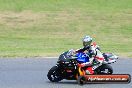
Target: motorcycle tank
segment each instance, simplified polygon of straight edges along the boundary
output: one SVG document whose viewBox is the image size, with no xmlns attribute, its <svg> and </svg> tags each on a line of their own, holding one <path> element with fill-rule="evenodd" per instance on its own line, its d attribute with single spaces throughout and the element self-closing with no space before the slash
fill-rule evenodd
<svg viewBox="0 0 132 88">
<path fill-rule="evenodd" d="M 78 63 L 84 63 L 89 62 L 89 58 L 88 55 L 87 55 L 84 53 L 78 53 L 77 52 L 76 57 L 79 57 L 77 59 Z"/>
</svg>

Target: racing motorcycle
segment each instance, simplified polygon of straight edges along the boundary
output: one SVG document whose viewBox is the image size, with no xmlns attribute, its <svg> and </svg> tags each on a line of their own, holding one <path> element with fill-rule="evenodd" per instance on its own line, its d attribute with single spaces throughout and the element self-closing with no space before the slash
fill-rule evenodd
<svg viewBox="0 0 132 88">
<path fill-rule="evenodd" d="M 69 56 L 68 53 L 70 52 L 66 51 L 68 52 L 65 52 L 60 55 L 56 65 L 52 67 L 49 71 L 47 75 L 48 79 L 52 82 L 58 82 L 64 79 L 71 80 L 78 80 L 79 77 L 85 75 L 86 75 L 85 73 L 85 69 L 88 67 L 80 67 L 79 63 L 80 65 L 83 62 L 87 62 L 85 61 L 89 60 L 89 56 L 85 53 L 78 53 L 74 56 L 76 57 Z M 105 59 L 102 65 L 97 68 L 94 70 L 94 74 L 111 74 L 113 73 L 113 69 L 111 65 L 108 65 L 117 61 L 115 60 L 118 59 L 118 56 L 115 55 L 111 53 L 103 53 L 104 59 Z M 93 64 L 96 64 L 97 63 L 95 59 L 93 62 Z"/>
</svg>

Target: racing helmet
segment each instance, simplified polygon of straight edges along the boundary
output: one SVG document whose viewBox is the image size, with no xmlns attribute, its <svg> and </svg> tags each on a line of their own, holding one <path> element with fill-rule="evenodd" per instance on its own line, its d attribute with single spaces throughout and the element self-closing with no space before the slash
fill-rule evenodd
<svg viewBox="0 0 132 88">
<path fill-rule="evenodd" d="M 92 38 L 91 37 L 87 35 L 88 36 L 83 37 L 82 41 L 83 43 L 84 48 L 85 47 L 90 46 L 92 42 Z"/>
</svg>

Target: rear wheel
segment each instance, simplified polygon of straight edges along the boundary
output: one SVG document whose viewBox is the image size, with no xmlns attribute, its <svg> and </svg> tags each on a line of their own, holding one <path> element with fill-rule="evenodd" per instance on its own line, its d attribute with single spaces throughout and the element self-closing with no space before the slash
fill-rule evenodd
<svg viewBox="0 0 132 88">
<path fill-rule="evenodd" d="M 57 82 L 62 80 L 62 79 L 61 75 L 57 66 L 53 66 L 49 71 L 47 75 L 48 79 L 52 82 Z"/>
<path fill-rule="evenodd" d="M 97 67 L 96 74 L 112 74 L 113 72 L 113 68 L 108 64 L 103 64 L 103 65 L 98 68 Z"/>
</svg>

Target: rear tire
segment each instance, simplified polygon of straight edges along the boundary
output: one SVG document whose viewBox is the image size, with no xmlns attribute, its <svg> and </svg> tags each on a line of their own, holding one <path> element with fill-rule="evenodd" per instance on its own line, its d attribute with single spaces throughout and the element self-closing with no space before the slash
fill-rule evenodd
<svg viewBox="0 0 132 88">
<path fill-rule="evenodd" d="M 98 68 L 97 68 L 95 72 L 97 73 L 95 74 L 112 74 L 113 72 L 113 68 L 108 64 L 103 64 L 103 65 Z"/>
<path fill-rule="evenodd" d="M 52 82 L 57 82 L 62 80 L 64 78 L 62 78 L 58 68 L 57 66 L 53 66 L 49 71 L 47 75 L 48 79 Z"/>
</svg>

